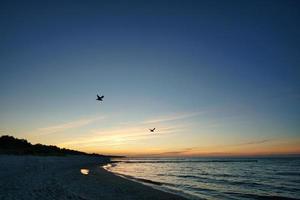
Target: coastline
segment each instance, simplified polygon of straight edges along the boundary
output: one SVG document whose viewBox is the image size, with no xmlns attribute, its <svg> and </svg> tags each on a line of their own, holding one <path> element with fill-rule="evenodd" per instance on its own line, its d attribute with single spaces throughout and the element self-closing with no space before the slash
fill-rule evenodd
<svg viewBox="0 0 300 200">
<path fill-rule="evenodd" d="M 111 162 L 106 165 L 102 166 L 103 169 L 109 173 L 111 173 L 116 176 L 118 176 L 124 179 L 135 182 L 136 183 L 145 185 L 159 191 L 165 192 L 178 196 L 182 197 L 185 199 L 200 199 L 192 195 L 172 189 L 164 187 L 162 187 L 160 186 L 167 184 L 165 183 L 159 182 L 147 179 L 139 178 L 132 176 L 119 173 L 111 171 L 110 168 L 114 167 L 110 164 L 114 164 L 117 162 L 113 161 L 115 162 Z"/>
<path fill-rule="evenodd" d="M 11 199 L 62 199 L 60 200 L 68 199 L 91 200 L 98 199 L 117 200 L 121 199 L 130 200 L 146 199 L 169 200 L 187 200 L 184 197 L 167 192 L 162 191 L 135 181 L 121 177 L 102 168 L 103 165 L 108 164 L 107 160 L 100 158 L 88 156 L 66 156 L 62 157 L 48 156 L 24 156 L 0 155 L 0 199 L 6 200 Z M 80 172 L 81 168 L 87 170 L 86 175 Z"/>
</svg>

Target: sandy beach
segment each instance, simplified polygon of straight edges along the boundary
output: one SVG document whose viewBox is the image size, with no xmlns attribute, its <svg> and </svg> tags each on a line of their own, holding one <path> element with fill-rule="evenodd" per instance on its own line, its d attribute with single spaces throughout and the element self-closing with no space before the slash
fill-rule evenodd
<svg viewBox="0 0 300 200">
<path fill-rule="evenodd" d="M 94 200 L 94 199 L 111 200 L 128 200 L 155 199 L 162 200 L 166 199 L 183 200 L 184 198 L 176 195 L 157 190 L 145 185 L 119 177 L 103 169 L 101 166 L 108 162 L 107 160 L 100 158 L 88 156 L 68 156 L 64 157 L 44 156 L 16 156 L 0 155 L 0 200 L 20 200 L 41 199 L 45 200 L 50 199 L 58 199 L 62 200 L 67 199 Z M 80 169 L 88 169 L 82 171 Z"/>
</svg>

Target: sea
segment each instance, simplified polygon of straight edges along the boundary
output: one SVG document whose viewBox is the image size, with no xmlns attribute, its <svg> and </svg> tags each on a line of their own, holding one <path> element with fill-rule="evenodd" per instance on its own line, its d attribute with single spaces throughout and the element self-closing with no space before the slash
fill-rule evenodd
<svg viewBox="0 0 300 200">
<path fill-rule="evenodd" d="M 184 196 L 190 199 L 206 199 L 210 200 L 223 199 L 300 199 L 300 157 L 273 157 L 269 158 L 130 158 L 114 159 L 113 162 L 104 168 L 120 176 L 149 185 L 155 188 Z"/>
</svg>

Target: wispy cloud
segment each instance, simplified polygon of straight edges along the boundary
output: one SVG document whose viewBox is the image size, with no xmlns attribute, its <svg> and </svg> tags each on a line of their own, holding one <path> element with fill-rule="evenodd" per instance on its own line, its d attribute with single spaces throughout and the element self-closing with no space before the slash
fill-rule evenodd
<svg viewBox="0 0 300 200">
<path fill-rule="evenodd" d="M 237 144 L 230 145 L 233 146 L 238 146 L 253 145 L 261 144 L 273 141 L 270 139 L 266 139 L 262 140 L 259 140 L 246 142 Z"/>
<path fill-rule="evenodd" d="M 136 126 L 138 127 L 126 127 L 128 128 L 119 127 L 114 129 L 108 130 L 99 130 L 93 131 L 89 134 L 85 135 L 86 136 L 76 138 L 72 140 L 58 144 L 58 145 L 66 147 L 78 146 L 82 147 L 91 146 L 112 146 L 124 144 L 127 144 L 128 142 L 141 140 L 148 139 L 152 137 L 157 136 L 156 134 L 150 134 L 148 128 L 147 130 L 147 127 L 140 126 Z M 170 126 L 164 126 L 159 128 L 159 137 L 164 136 L 169 134 L 174 133 L 179 130 L 180 130 L 180 127 Z"/>
<path fill-rule="evenodd" d="M 164 151 L 159 153 L 147 154 L 147 156 L 174 156 L 193 155 L 219 155 L 224 154 L 229 155 L 228 151 L 232 150 L 230 148 L 231 147 L 236 147 L 245 146 L 262 144 L 270 142 L 275 140 L 265 139 L 264 140 L 260 140 L 252 141 L 241 143 L 228 145 L 216 146 L 196 147 L 185 148 L 177 149 L 173 151 Z M 220 149 L 218 148 L 222 147 L 222 151 L 220 152 L 215 152 L 215 149 Z"/>
<path fill-rule="evenodd" d="M 94 122 L 98 120 L 104 119 L 106 117 L 94 117 L 90 118 L 85 118 L 60 124 L 47 127 L 42 128 L 38 128 L 35 132 L 40 135 L 45 135 L 60 132 L 62 132 L 69 129 L 77 128 L 85 126 Z"/>
<path fill-rule="evenodd" d="M 12 134 L 12 130 L 3 128 L 4 129 L 0 129 L 0 134 Z"/>
<path fill-rule="evenodd" d="M 203 112 L 193 112 L 189 113 L 177 113 L 172 115 L 164 116 L 159 117 L 154 119 L 146 120 L 141 123 L 145 124 L 150 124 L 166 122 L 172 121 L 185 119 L 194 117 L 199 116 L 199 115 L 205 113 Z"/>
<path fill-rule="evenodd" d="M 204 112 L 192 112 L 190 113 L 178 113 L 171 115 L 160 116 L 160 117 L 154 119 L 142 120 L 138 122 L 132 123 L 121 123 L 117 126 L 109 129 L 105 128 L 105 129 L 92 130 L 85 134 L 67 141 L 61 142 L 57 145 L 64 147 L 72 148 L 73 147 L 85 148 L 86 147 L 97 147 L 123 145 L 123 147 L 129 145 L 133 141 L 138 141 L 150 139 L 157 136 L 162 137 L 178 132 L 181 132 L 186 129 L 186 123 L 167 124 L 166 122 L 185 119 L 198 116 Z M 158 134 L 149 134 L 149 128 L 154 128 L 151 126 L 157 124 L 155 123 L 160 123 L 159 126 L 155 126 Z"/>
<path fill-rule="evenodd" d="M 195 148 L 185 148 L 180 150 L 174 151 L 168 151 L 160 153 L 152 154 L 147 155 L 149 156 L 171 156 L 169 155 L 174 156 L 179 156 L 186 153 L 190 152 Z"/>
<path fill-rule="evenodd" d="M 207 146 L 205 147 L 215 148 L 219 148 L 234 147 L 247 146 L 256 145 L 272 142 L 275 140 L 273 139 L 264 139 L 260 140 L 255 140 L 244 142 L 232 144 L 228 144 L 213 146 Z M 198 150 L 202 148 L 199 147 L 194 147 L 190 149 L 194 150 Z"/>
</svg>

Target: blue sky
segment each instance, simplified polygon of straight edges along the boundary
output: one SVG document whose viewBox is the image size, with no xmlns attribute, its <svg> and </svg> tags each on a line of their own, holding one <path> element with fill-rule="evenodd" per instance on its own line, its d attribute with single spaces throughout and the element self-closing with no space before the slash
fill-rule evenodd
<svg viewBox="0 0 300 200">
<path fill-rule="evenodd" d="M 300 13 L 300 2 L 294 1 L 117 1 L 0 1 L 0 89 L 1 93 L 0 106 L 0 133 L 29 138 L 33 142 L 55 144 L 81 150 L 114 153 L 129 153 L 143 150 L 133 149 L 129 152 L 129 147 L 136 143 L 147 144 L 147 153 L 158 153 L 197 148 L 198 153 L 208 145 L 212 146 L 209 152 L 217 145 L 235 145 L 265 141 L 277 142 L 270 148 L 261 151 L 269 153 L 273 148 L 284 149 L 279 141 L 284 141 L 286 146 L 299 145 L 300 97 Z M 96 139 L 110 136 L 119 137 L 123 130 L 127 131 L 118 149 L 113 152 Z M 155 137 L 147 138 L 147 126 L 156 126 L 158 130 L 163 130 L 167 133 L 158 140 L 166 141 L 159 143 Z M 75 143 L 85 137 L 96 138 L 81 146 Z M 102 105 L 95 101 L 96 93 L 105 95 Z M 108 137 L 105 141 L 105 145 L 114 143 Z M 280 152 L 299 152 L 299 148 Z M 170 140 L 174 142 L 174 146 L 165 144 Z M 135 136 L 128 135 L 129 131 L 136 132 Z M 135 141 L 130 141 L 127 137 L 136 137 Z M 144 123 L 156 119 L 155 123 Z M 229 153 L 234 151 L 228 148 Z"/>
</svg>

